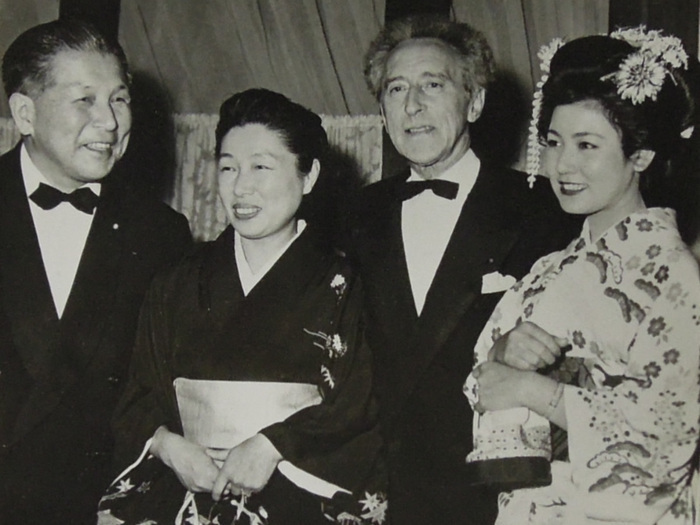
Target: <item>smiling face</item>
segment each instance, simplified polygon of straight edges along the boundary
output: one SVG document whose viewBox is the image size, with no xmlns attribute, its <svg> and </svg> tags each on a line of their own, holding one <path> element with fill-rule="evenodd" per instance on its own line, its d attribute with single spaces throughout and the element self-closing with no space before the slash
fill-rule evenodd
<svg viewBox="0 0 700 525">
<path fill-rule="evenodd" d="M 543 167 L 563 210 L 572 214 L 583 214 L 588 216 L 591 233 L 594 238 L 633 212 L 645 208 L 639 189 L 639 173 L 646 169 L 653 157 L 653 153 L 647 150 L 640 150 L 634 153 L 631 158 L 626 158 L 623 152 L 620 135 L 607 118 L 599 104 L 592 101 L 583 101 L 572 104 L 558 106 L 554 111 L 546 138 L 546 146 L 543 153 Z"/>
<path fill-rule="evenodd" d="M 17 92 L 11 96 L 10 104 L 19 129 L 24 137 L 27 149 L 33 161 L 45 177 L 59 188 L 70 191 L 86 183 L 100 180 L 106 176 L 125 152 L 131 127 L 130 95 L 118 61 L 114 56 L 98 52 L 69 50 L 60 52 L 51 59 L 49 79 L 44 89 L 31 97 Z"/>
<path fill-rule="evenodd" d="M 471 97 L 463 83 L 459 62 L 456 52 L 437 39 L 420 38 L 404 41 L 393 51 L 387 63 L 386 80 L 381 99 L 381 109 L 387 131 L 398 152 L 406 158 L 420 175 L 427 179 L 438 176 L 458 161 L 470 148 L 469 125 L 480 116 L 484 100 L 484 91 L 480 90 Z"/>
<path fill-rule="evenodd" d="M 311 191 L 318 176 L 319 162 L 315 160 L 309 174 L 300 173 L 297 166 L 297 157 L 288 149 L 279 133 L 261 124 L 247 124 L 241 127 L 234 127 L 223 137 L 218 164 L 219 194 L 230 223 L 242 237 L 244 247 L 262 243 L 270 250 L 280 248 L 294 236 L 296 229 L 295 217 L 303 196 Z"/>
</svg>

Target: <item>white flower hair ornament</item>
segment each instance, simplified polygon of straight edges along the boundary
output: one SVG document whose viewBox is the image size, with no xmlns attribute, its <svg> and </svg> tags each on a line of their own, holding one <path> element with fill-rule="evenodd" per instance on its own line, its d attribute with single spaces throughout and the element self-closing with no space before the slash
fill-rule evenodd
<svg viewBox="0 0 700 525">
<path fill-rule="evenodd" d="M 623 60 L 618 70 L 604 76 L 599 80 L 615 82 L 617 92 L 623 100 L 630 100 L 634 106 L 648 99 L 655 101 L 668 75 L 674 83 L 673 70 L 678 69 L 688 70 L 688 56 L 679 38 L 662 34 L 660 30 L 647 30 L 644 24 L 634 28 L 620 29 L 610 33 L 610 37 L 626 42 L 638 49 Z M 561 38 L 557 38 L 542 47 L 538 53 L 538 57 L 541 61 L 540 68 L 543 74 L 542 79 L 537 83 L 533 101 L 532 121 L 529 130 L 528 146 L 526 170 L 530 187 L 534 185 L 535 178 L 540 169 L 540 154 L 542 146 L 539 141 L 537 126 L 541 112 L 542 98 L 542 88 L 549 77 L 551 60 L 558 49 L 565 43 Z M 681 137 L 689 139 L 695 129 L 691 126 L 681 132 Z"/>
<path fill-rule="evenodd" d="M 541 111 L 543 92 L 543 87 L 549 77 L 551 61 L 554 55 L 565 43 L 562 38 L 556 38 L 548 44 L 543 45 L 538 52 L 537 56 L 540 60 L 540 69 L 542 73 L 542 77 L 537 84 L 533 98 L 532 112 L 528 140 L 527 150 L 526 169 L 529 187 L 533 188 L 535 181 L 540 169 L 540 153 L 542 146 L 540 143 L 537 127 Z"/>
</svg>

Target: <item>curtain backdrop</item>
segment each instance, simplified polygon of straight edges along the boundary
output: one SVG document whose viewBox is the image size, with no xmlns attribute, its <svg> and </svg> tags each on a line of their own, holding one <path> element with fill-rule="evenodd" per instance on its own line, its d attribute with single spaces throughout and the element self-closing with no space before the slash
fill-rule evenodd
<svg viewBox="0 0 700 525">
<path fill-rule="evenodd" d="M 383 23 L 384 0 L 221 0 L 156 2 L 152 0 L 121 0 L 120 39 L 135 71 L 146 74 L 166 88 L 176 113 L 215 113 L 223 100 L 235 92 L 252 87 L 264 87 L 281 92 L 318 113 L 337 115 L 376 113 L 376 104 L 365 86 L 362 74 L 362 60 L 364 51 Z"/>
<path fill-rule="evenodd" d="M 608 28 L 609 0 L 453 0 L 453 17 L 459 21 L 466 22 L 483 32 L 492 47 L 499 71 L 497 81 L 487 95 L 487 103 L 483 114 L 474 131 L 475 147 L 483 157 L 490 157 L 501 163 L 509 163 L 520 169 L 524 168 L 525 151 L 524 145 L 531 112 L 531 103 L 534 87 L 541 75 L 537 53 L 540 47 L 556 37 L 571 39 L 589 34 L 604 33 Z"/>
</svg>

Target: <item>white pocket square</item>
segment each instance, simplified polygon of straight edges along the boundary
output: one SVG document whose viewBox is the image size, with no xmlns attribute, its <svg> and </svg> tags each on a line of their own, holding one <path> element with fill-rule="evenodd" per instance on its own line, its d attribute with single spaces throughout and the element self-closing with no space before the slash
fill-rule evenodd
<svg viewBox="0 0 700 525">
<path fill-rule="evenodd" d="M 510 275 L 504 275 L 496 271 L 482 276 L 482 284 L 481 293 L 484 294 L 502 292 L 508 289 L 516 283 L 516 279 Z"/>
</svg>

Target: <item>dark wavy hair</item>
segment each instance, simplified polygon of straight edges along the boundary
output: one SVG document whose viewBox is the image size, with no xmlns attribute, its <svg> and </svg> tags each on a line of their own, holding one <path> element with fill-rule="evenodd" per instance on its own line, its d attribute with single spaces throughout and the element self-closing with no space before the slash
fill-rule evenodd
<svg viewBox="0 0 700 525">
<path fill-rule="evenodd" d="M 495 64 L 492 51 L 484 35 L 467 24 L 455 22 L 436 15 L 414 15 L 391 22 L 380 32 L 370 46 L 365 56 L 364 74 L 367 85 L 372 94 L 379 100 L 385 86 L 387 62 L 393 50 L 406 39 L 431 38 L 440 40 L 456 52 L 460 61 L 463 84 L 468 93 L 472 93 L 479 87 L 484 88 L 493 80 L 495 72 Z"/>
<path fill-rule="evenodd" d="M 32 96 L 44 90 L 51 83 L 51 61 L 59 53 L 65 51 L 76 51 L 97 52 L 115 57 L 119 63 L 123 79 L 129 85 L 131 81 L 128 64 L 124 51 L 118 43 L 109 39 L 93 25 L 80 19 L 69 18 L 57 20 L 32 27 L 21 34 L 11 43 L 4 55 L 2 62 L 2 80 L 7 98 L 17 92 Z"/>
<path fill-rule="evenodd" d="M 698 215 L 692 208 L 698 208 L 700 189 L 698 174 L 700 167 L 698 151 L 700 131 L 698 119 L 698 96 L 700 92 L 700 65 L 695 57 L 689 57 L 687 71 L 679 68 L 673 70 L 672 77 L 666 77 L 655 101 L 650 97 L 637 104 L 620 96 L 613 80 L 603 78 L 617 71 L 621 64 L 636 48 L 624 41 L 607 36 L 595 35 L 580 38 L 567 43 L 557 51 L 551 61 L 550 75 L 542 90 L 542 107 L 537 127 L 540 138 L 545 138 L 556 106 L 585 101 L 594 101 L 598 103 L 606 117 L 620 135 L 623 152 L 628 159 L 638 149 L 652 149 L 656 154 L 654 160 L 641 177 L 640 188 L 648 206 L 668 206 L 676 209 L 679 214 L 679 226 L 687 242 L 696 235 L 689 230 L 694 228 L 688 214 Z M 684 140 L 680 133 L 691 126 L 697 126 L 690 140 Z M 690 221 L 686 226 L 682 220 Z"/>
<path fill-rule="evenodd" d="M 215 156 L 219 158 L 223 139 L 231 129 L 249 124 L 261 124 L 278 133 L 287 147 L 297 158 L 297 168 L 306 175 L 310 170 L 314 159 L 318 159 L 322 166 L 328 150 L 328 139 L 320 116 L 308 109 L 292 101 L 282 94 L 262 88 L 256 88 L 237 93 L 223 102 L 219 112 L 219 119 L 215 132 L 216 142 Z"/>
</svg>

